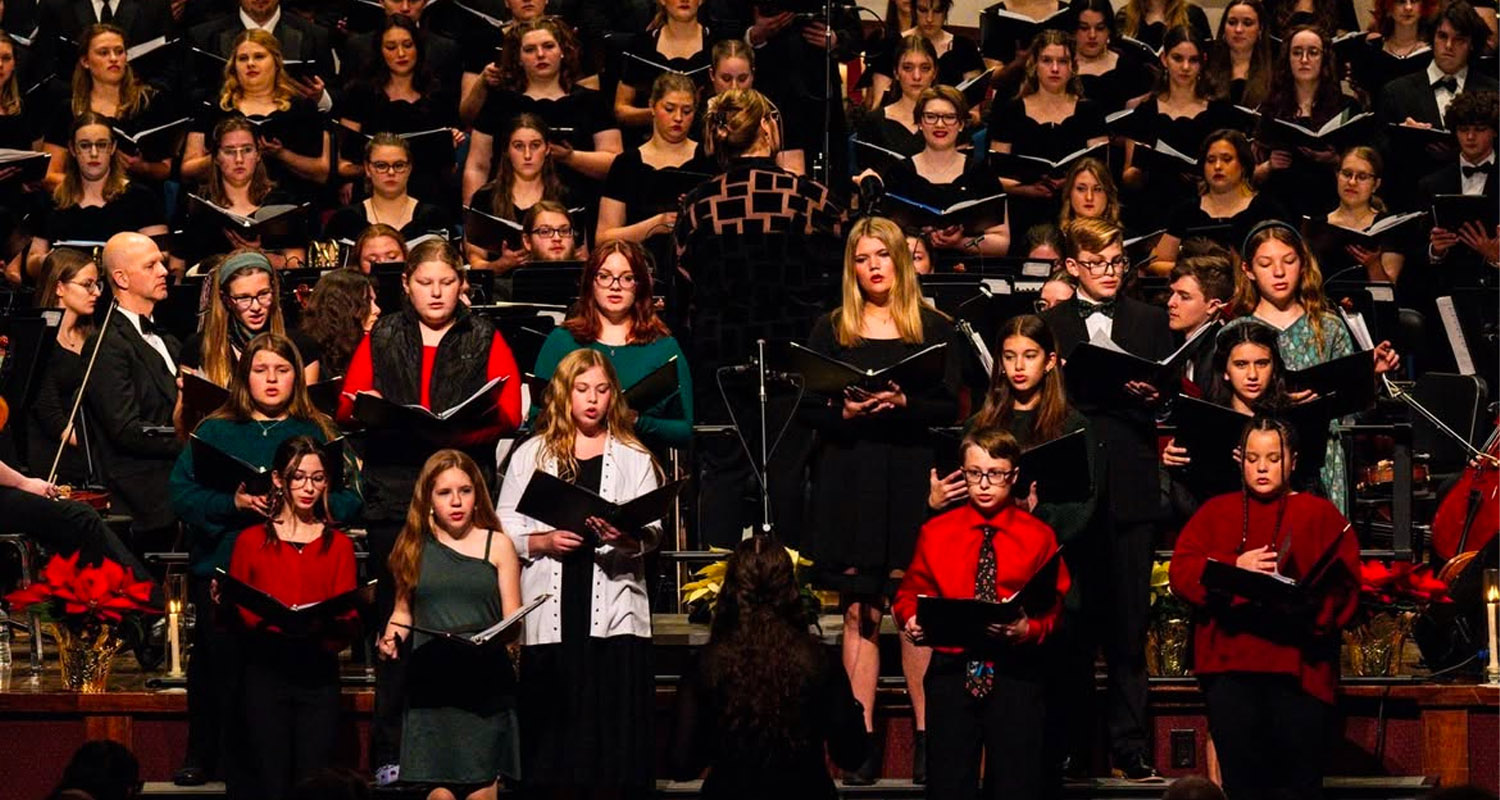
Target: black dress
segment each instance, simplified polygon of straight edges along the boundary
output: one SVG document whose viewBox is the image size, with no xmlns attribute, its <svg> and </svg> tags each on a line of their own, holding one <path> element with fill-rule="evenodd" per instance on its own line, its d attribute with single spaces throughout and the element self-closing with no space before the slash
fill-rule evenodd
<svg viewBox="0 0 1500 800">
<path fill-rule="evenodd" d="M 693 79 L 701 98 L 711 95 L 711 52 L 714 41 L 707 26 L 700 26 L 701 32 L 700 46 L 697 52 L 687 58 L 669 58 L 657 51 L 660 31 L 644 31 L 636 34 L 623 51 L 620 60 L 620 82 L 633 88 L 635 93 L 631 106 L 638 109 L 648 108 L 653 82 L 665 71 L 660 67 L 664 66 L 670 71 L 686 75 Z M 650 137 L 650 125 L 645 125 L 643 137 L 637 137 L 638 142 Z"/>
<path fill-rule="evenodd" d="M 1007 102 L 994 104 L 989 122 L 991 142 L 1009 142 L 1011 153 L 1055 160 L 1084 148 L 1090 139 L 1106 135 L 1103 111 L 1099 105 L 1086 98 L 1078 98 L 1073 114 L 1058 123 L 1041 123 L 1028 116 L 1023 98 L 1015 98 Z M 1019 237 L 1034 224 L 1055 221 L 1061 198 L 1046 200 L 1031 198 L 1011 197 L 1009 211 L 1012 229 Z"/>
<path fill-rule="evenodd" d="M 256 127 L 258 136 L 278 139 L 286 150 L 302 156 L 315 158 L 323 155 L 323 138 L 327 130 L 327 117 L 319 111 L 316 102 L 295 96 L 286 110 L 279 110 L 267 115 L 245 115 Z M 278 159 L 266 157 L 264 161 L 271 181 L 287 194 L 300 202 L 318 200 L 324 187 L 293 172 Z M 190 132 L 204 134 L 206 147 L 211 147 L 213 130 L 218 123 L 227 117 L 241 115 L 237 110 L 222 110 L 216 103 L 212 105 L 205 103 L 199 107 L 198 112 L 190 124 Z"/>
<path fill-rule="evenodd" d="M 617 787 L 636 792 L 647 791 L 652 786 L 655 741 L 653 735 L 654 687 L 650 639 L 629 635 L 598 637 L 590 636 L 594 577 L 594 550 L 584 546 L 562 560 L 561 591 L 561 643 L 522 646 L 520 708 L 522 724 L 522 775 L 529 787 Z M 601 484 L 603 455 L 579 460 L 575 484 L 598 493 Z"/>
<path fill-rule="evenodd" d="M 635 224 L 663 210 L 650 204 L 653 193 L 650 189 L 654 176 L 661 173 L 674 171 L 697 172 L 712 175 L 717 173 L 717 163 L 705 154 L 700 144 L 695 146 L 692 158 L 677 167 L 658 169 L 644 163 L 639 148 L 628 148 L 614 159 L 603 186 L 602 196 L 622 203 L 626 209 L 625 225 Z"/>
<path fill-rule="evenodd" d="M 451 215 L 440 205 L 419 199 L 410 221 L 399 229 L 405 239 L 409 240 L 422 235 L 437 233 L 449 238 L 454 227 Z M 323 238 L 335 240 L 345 239 L 356 240 L 362 231 L 371 224 L 365 205 L 362 201 L 341 208 L 333 213 L 324 227 Z"/>
<path fill-rule="evenodd" d="M 856 135 L 859 140 L 898 153 L 903 156 L 912 156 L 922 151 L 925 147 L 925 140 L 920 130 L 912 131 L 901 123 L 886 116 L 883 109 L 874 112 L 858 127 Z M 870 164 L 860 164 L 861 168 L 871 166 Z"/>
<path fill-rule="evenodd" d="M 523 112 L 538 115 L 552 130 L 554 138 L 564 141 L 576 150 L 595 151 L 594 136 L 598 133 L 619 128 L 611 105 L 601 92 L 576 86 L 565 96 L 557 99 L 535 99 L 522 93 L 509 90 L 492 90 L 474 122 L 474 131 L 494 137 L 492 166 L 499 163 L 496 159 L 505 157 L 506 144 L 503 140 L 513 120 Z M 559 174 L 566 185 L 581 197 L 592 198 L 598 196 L 598 182 L 568 169 L 560 169 Z"/>
<path fill-rule="evenodd" d="M 894 588 L 889 573 L 909 566 L 920 527 L 927 520 L 927 475 L 934 464 L 933 439 L 926 428 L 951 424 L 956 419 L 959 361 L 951 324 L 935 311 L 922 309 L 923 342 L 909 344 L 898 339 L 869 340 L 850 348 L 837 343 L 831 313 L 819 318 L 808 341 L 812 349 L 861 368 L 884 368 L 930 345 L 949 342 L 945 379 L 930 386 L 906 386 L 907 406 L 866 419 L 844 420 L 841 414 L 842 398 L 831 398 L 828 406 L 811 411 L 811 420 L 820 430 L 820 445 L 813 462 L 813 520 L 806 547 L 819 572 L 821 583 L 841 591 L 863 595 L 885 594 Z M 851 567 L 858 574 L 843 574 Z"/>
<path fill-rule="evenodd" d="M 1156 230 L 1163 226 L 1173 205 L 1196 192 L 1198 182 L 1202 176 L 1201 166 L 1149 160 L 1149 154 L 1138 148 L 1135 155 L 1135 166 L 1145 169 L 1145 184 L 1138 190 L 1127 193 L 1123 204 L 1128 226 L 1133 230 L 1144 232 Z M 1210 101 L 1204 110 L 1191 117 L 1171 117 L 1160 111 L 1158 97 L 1153 96 L 1137 107 L 1133 117 L 1143 127 L 1127 136 L 1148 145 L 1160 142 L 1194 159 L 1198 158 L 1204 140 L 1217 130 L 1231 126 L 1235 119 L 1231 105 L 1219 100 Z"/>
<path fill-rule="evenodd" d="M 65 209 L 52 208 L 47 215 L 40 236 L 54 246 L 63 241 L 90 242 L 105 242 L 112 236 L 121 232 L 139 231 L 145 228 L 167 224 L 160 196 L 150 188 L 133 181 L 127 184 L 125 191 L 102 206 L 81 207 L 76 205 Z"/>
<path fill-rule="evenodd" d="M 1097 104 L 1103 113 L 1110 113 L 1123 109 L 1127 101 L 1150 91 L 1153 82 L 1152 73 L 1122 57 L 1118 61 L 1116 67 L 1100 75 L 1080 74 L 1079 78 L 1083 88 L 1083 96 Z"/>
<path fill-rule="evenodd" d="M 1201 198 L 1194 197 L 1184 202 L 1174 209 L 1167 222 L 1167 232 L 1181 241 L 1193 236 L 1203 236 L 1238 251 L 1250 229 L 1262 221 L 1272 219 L 1289 220 L 1286 210 L 1272 198 L 1263 192 L 1255 195 L 1246 209 L 1230 217 L 1224 218 L 1212 218 L 1201 208 Z"/>
<path fill-rule="evenodd" d="M 361 132 L 368 134 L 383 132 L 399 134 L 414 133 L 441 128 L 463 128 L 458 118 L 457 101 L 449 93 L 440 91 L 425 95 L 415 102 L 391 99 L 382 91 L 359 83 L 349 89 L 337 111 L 338 117 L 359 123 Z M 457 164 L 452 146 L 442 143 L 440 138 L 432 144 L 413 148 L 409 188 L 410 194 L 441 206 L 451 212 L 453 200 L 459 193 Z M 364 152 L 341 152 L 342 157 L 354 163 L 363 161 Z"/>
<path fill-rule="evenodd" d="M 83 379 L 84 363 L 82 355 L 59 346 L 54 348 L 43 367 L 29 415 L 29 427 L 26 442 L 27 458 L 33 474 L 44 475 L 50 466 L 67 424 L 68 416 Z M 103 478 L 96 469 L 91 469 L 88 455 L 83 447 L 88 443 L 89 427 L 84 407 L 80 407 L 75 427 L 78 445 L 65 447 L 58 465 L 58 482 L 77 486 L 84 485 L 92 475 L 97 481 Z"/>
<path fill-rule="evenodd" d="M 1189 3 L 1186 7 L 1188 24 L 1200 41 L 1207 42 L 1213 40 L 1213 33 L 1206 15 L 1202 8 L 1195 4 Z M 1135 35 L 1131 37 L 1156 50 L 1162 47 L 1167 29 L 1166 22 L 1141 23 Z M 1123 7 L 1116 15 L 1116 25 L 1122 36 L 1124 32 L 1125 13 Z"/>
<path fill-rule="evenodd" d="M 1289 167 L 1273 171 L 1260 187 L 1262 191 L 1272 196 L 1291 213 L 1308 216 L 1326 213 L 1337 206 L 1337 158 L 1331 163 L 1319 163 L 1305 157 L 1294 147 L 1286 147 L 1293 160 Z M 1337 107 L 1316 113 L 1311 117 L 1295 116 L 1287 119 L 1291 122 L 1315 130 L 1341 115 L 1346 117 L 1359 112 L 1358 103 L 1352 98 L 1344 97 Z M 1255 135 L 1255 141 L 1268 149 L 1284 149 L 1279 143 L 1277 127 L 1269 118 L 1273 113 L 1264 104 L 1261 109 L 1262 118 Z"/>
<path fill-rule="evenodd" d="M 937 78 L 933 85 L 957 86 L 965 80 L 967 74 L 984 70 L 985 64 L 978 45 L 967 36 L 952 34 L 952 42 L 948 50 L 938 55 Z M 898 38 L 872 52 L 867 68 L 868 73 L 885 75 L 893 80 L 880 105 L 886 105 L 899 98 L 900 88 L 896 81 L 896 53 L 902 41 Z"/>
<path fill-rule="evenodd" d="M 933 207 L 944 208 L 963 201 L 980 199 L 1004 192 L 999 178 L 984 161 L 968 161 L 959 177 L 948 183 L 934 183 L 918 173 L 913 159 L 909 158 L 895 164 L 884 179 L 884 190 L 886 195 L 893 195 Z"/>
<path fill-rule="evenodd" d="M 196 204 L 188 202 L 179 202 L 172 228 L 179 232 L 176 238 L 177 251 L 173 254 L 181 258 L 191 267 L 209 256 L 230 252 L 235 246 L 225 234 L 231 229 L 224 224 L 223 218 L 210 210 L 200 210 Z M 274 188 L 261 200 L 260 207 L 297 203 L 298 199 L 286 192 Z M 308 236 L 303 236 L 300 241 L 278 241 L 268 238 L 260 244 L 265 249 L 272 250 L 305 246 Z"/>
<path fill-rule="evenodd" d="M 1379 114 L 1379 104 L 1383 87 L 1393 81 L 1413 73 L 1425 71 L 1432 60 L 1432 51 L 1430 47 L 1424 47 L 1405 57 L 1398 57 L 1383 50 L 1383 39 L 1376 38 L 1366 41 L 1355 51 L 1350 64 L 1356 84 L 1366 93 L 1374 111 Z"/>
</svg>

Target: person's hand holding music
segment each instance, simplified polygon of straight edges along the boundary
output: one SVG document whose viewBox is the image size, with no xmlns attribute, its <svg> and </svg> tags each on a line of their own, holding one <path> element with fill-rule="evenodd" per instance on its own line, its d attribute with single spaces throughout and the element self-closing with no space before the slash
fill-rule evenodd
<svg viewBox="0 0 1500 800">
<path fill-rule="evenodd" d="M 1274 574 L 1277 570 L 1277 562 L 1278 556 L 1274 549 L 1268 545 L 1241 553 L 1236 561 L 1236 566 L 1250 571 Z"/>
</svg>

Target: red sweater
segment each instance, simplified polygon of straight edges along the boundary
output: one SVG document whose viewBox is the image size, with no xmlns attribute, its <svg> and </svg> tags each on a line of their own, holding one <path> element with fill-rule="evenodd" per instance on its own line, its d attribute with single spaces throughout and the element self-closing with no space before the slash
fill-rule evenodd
<svg viewBox="0 0 1500 800">
<path fill-rule="evenodd" d="M 500 423 L 496 429 L 476 432 L 473 438 L 475 442 L 491 441 L 496 435 L 516 429 L 521 423 L 521 376 L 513 355 L 500 333 L 496 331 L 492 338 L 487 365 L 486 381 L 502 376 L 509 376 L 500 396 L 499 413 Z M 337 418 L 342 424 L 352 420 L 355 394 L 374 389 L 374 374 L 369 333 L 365 335 L 353 356 L 344 380 Z M 420 405 L 431 410 L 429 394 L 437 350 L 436 346 L 423 346 L 422 352 Z"/>
<path fill-rule="evenodd" d="M 229 575 L 271 595 L 286 605 L 317 602 L 356 589 L 356 563 L 354 547 L 348 537 L 339 531 L 330 529 L 326 538 L 303 545 L 301 550 L 284 542 L 271 542 L 276 536 L 264 524 L 245 529 L 237 538 L 230 563 Z M 246 624 L 253 630 L 261 626 L 261 617 L 242 608 L 239 613 Z M 340 618 L 347 633 L 352 633 L 358 612 L 351 610 Z M 342 649 L 345 640 L 327 642 L 330 650 Z M 275 626 L 266 626 L 268 630 L 275 630 Z"/>
<path fill-rule="evenodd" d="M 1242 493 L 1230 493 L 1209 499 L 1180 532 L 1170 566 L 1171 587 L 1178 596 L 1202 608 L 1194 627 L 1194 671 L 1199 674 L 1250 672 L 1296 675 L 1306 692 L 1332 705 L 1339 676 L 1339 631 L 1353 617 L 1359 603 L 1359 548 L 1350 524 L 1329 501 L 1306 493 L 1288 494 L 1280 532 L 1274 531 L 1280 501 L 1249 500 L 1249 533 L 1241 546 L 1244 518 Z M 1207 559 L 1233 564 L 1241 553 L 1268 545 L 1278 549 L 1289 531 L 1294 532 L 1280 571 L 1297 579 L 1330 547 L 1337 547 L 1337 560 L 1330 564 L 1317 585 L 1321 591 L 1315 613 L 1305 619 L 1279 618 L 1274 611 L 1253 606 L 1243 599 L 1210 595 L 1200 581 Z"/>
<path fill-rule="evenodd" d="M 972 599 L 974 595 L 982 535 L 979 526 L 990 525 L 997 529 L 993 539 L 996 555 L 996 593 L 1003 598 L 1021 590 L 1032 576 L 1045 565 L 1058 548 L 1054 532 L 1050 527 L 1028 513 L 1008 504 L 988 518 L 969 503 L 927 521 L 920 532 L 913 559 L 900 585 L 893 606 L 893 612 L 901 626 L 917 613 L 917 595 Z M 1065 564 L 1059 564 L 1056 588 L 1057 601 L 1045 615 L 1030 618 L 1026 641 L 1040 642 L 1053 630 L 1071 580 Z M 945 652 L 962 652 L 953 648 L 937 648 Z"/>
</svg>

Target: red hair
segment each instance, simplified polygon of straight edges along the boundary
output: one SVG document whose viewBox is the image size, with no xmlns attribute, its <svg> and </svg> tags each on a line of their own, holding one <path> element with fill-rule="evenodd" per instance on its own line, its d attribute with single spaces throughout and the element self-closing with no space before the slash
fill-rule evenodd
<svg viewBox="0 0 1500 800">
<path fill-rule="evenodd" d="M 578 298 L 562 326 L 570 332 L 576 341 L 584 344 L 596 342 L 603 328 L 594 295 L 596 277 L 604 261 L 610 256 L 618 253 L 625 258 L 635 279 L 635 300 L 630 310 L 631 328 L 628 344 L 645 344 L 670 335 L 670 331 L 657 314 L 654 301 L 651 256 L 640 244 L 621 240 L 608 240 L 593 248 L 582 272 Z"/>
</svg>

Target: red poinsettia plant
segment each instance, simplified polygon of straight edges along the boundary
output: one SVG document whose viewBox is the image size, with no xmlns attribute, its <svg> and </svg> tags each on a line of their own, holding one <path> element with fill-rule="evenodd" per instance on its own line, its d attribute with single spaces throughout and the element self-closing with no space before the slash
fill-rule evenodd
<svg viewBox="0 0 1500 800">
<path fill-rule="evenodd" d="M 1388 563 L 1375 558 L 1361 562 L 1360 575 L 1362 599 L 1366 605 L 1389 610 L 1406 611 L 1416 610 L 1431 603 L 1450 602 L 1447 584 L 1434 575 L 1431 565 L 1399 561 Z"/>
<path fill-rule="evenodd" d="M 36 582 L 4 597 L 12 610 L 18 613 L 36 613 L 45 620 L 78 629 L 93 624 L 118 624 L 129 615 L 161 613 L 150 605 L 151 581 L 137 580 L 121 564 L 106 558 L 96 566 L 79 567 L 76 553 L 70 557 L 53 556 Z"/>
</svg>

